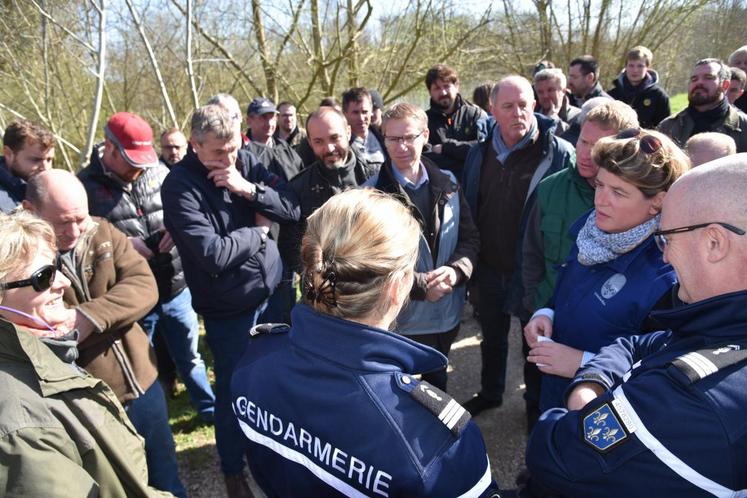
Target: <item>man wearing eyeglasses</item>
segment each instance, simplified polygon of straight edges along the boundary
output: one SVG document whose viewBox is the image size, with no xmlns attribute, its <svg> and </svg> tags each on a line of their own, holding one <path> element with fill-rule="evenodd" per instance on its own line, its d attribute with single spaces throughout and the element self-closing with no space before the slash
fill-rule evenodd
<svg viewBox="0 0 747 498">
<path fill-rule="evenodd" d="M 730 136 L 735 140 L 737 147 L 737 152 L 747 152 L 747 116 L 731 105 L 726 97 L 726 93 L 730 85 L 731 72 L 728 66 L 719 59 L 707 58 L 698 61 L 693 69 L 688 86 L 688 107 L 679 113 L 669 117 L 659 124 L 658 130 L 669 136 L 681 147 L 685 147 L 688 138 L 696 134 L 704 132 L 719 132 Z"/>
<path fill-rule="evenodd" d="M 78 179 L 67 171 L 52 169 L 30 178 L 23 206 L 52 225 L 56 236 L 62 272 L 72 283 L 63 294 L 64 303 L 69 307 L 79 334 L 79 356 L 77 364 L 108 384 L 124 407 L 133 426 L 144 439 L 150 485 L 181 497 L 187 496 L 179 479 L 173 437 L 169 426 L 165 397 L 159 382 L 153 354 L 146 334 L 137 322 L 153 308 L 159 298 L 156 282 L 146 260 L 136 251 L 125 235 L 105 219 L 90 217 L 86 191 Z"/>
<path fill-rule="evenodd" d="M 532 490 L 556 496 L 744 496 L 747 485 L 747 432 L 745 428 L 747 366 L 747 212 L 744 208 L 744 194 L 747 190 L 747 153 L 718 159 L 690 171 L 673 184 L 664 201 L 659 231 L 654 234 L 666 260 L 674 267 L 679 281 L 678 298 L 685 304 L 672 310 L 651 313 L 663 331 L 621 339 L 606 347 L 578 372 L 566 396 L 567 409 L 557 408 L 547 411 L 537 424 L 527 446 L 527 462 L 532 475 Z"/>
<path fill-rule="evenodd" d="M 432 347 L 448 357 L 451 346 L 459 331 L 460 320 L 466 296 L 466 283 L 472 275 L 479 248 L 479 236 L 463 194 L 453 173 L 438 168 L 434 162 L 421 155 L 429 136 L 428 119 L 425 111 L 411 104 L 399 102 L 382 115 L 382 128 L 389 157 L 376 175 L 365 184 L 391 194 L 408 206 L 420 223 L 422 234 L 414 280 L 409 302 L 401 311 L 396 320 L 397 332 L 418 342 Z M 424 380 L 445 391 L 447 384 L 447 371 L 443 369 L 422 375 Z"/>
</svg>

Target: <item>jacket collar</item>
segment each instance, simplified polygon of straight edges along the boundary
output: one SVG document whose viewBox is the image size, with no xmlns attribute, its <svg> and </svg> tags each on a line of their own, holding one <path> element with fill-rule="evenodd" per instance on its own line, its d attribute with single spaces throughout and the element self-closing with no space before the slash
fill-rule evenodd
<svg viewBox="0 0 747 498">
<path fill-rule="evenodd" d="M 26 182 L 22 179 L 13 175 L 7 167 L 4 157 L 0 156 L 0 186 L 11 192 L 11 194 L 21 199 L 24 197 L 26 186 Z"/>
<path fill-rule="evenodd" d="M 21 327 L 0 318 L 0 357 L 23 363 L 30 363 L 36 373 L 39 387 L 42 395 L 46 397 L 74 389 L 89 387 L 93 384 L 90 379 L 74 365 L 62 362 L 43 342 Z"/>
<path fill-rule="evenodd" d="M 421 164 L 427 172 L 428 176 L 428 183 L 435 198 L 442 192 L 449 194 L 457 190 L 457 185 L 452 181 L 450 177 L 443 173 L 432 160 L 424 156 L 421 156 Z M 390 193 L 400 193 L 405 196 L 404 190 L 394 176 L 393 171 L 393 166 L 390 159 L 387 159 L 380 169 L 376 183 L 374 188 Z"/>
<path fill-rule="evenodd" d="M 291 342 L 298 347 L 350 369 L 372 372 L 382 372 L 399 371 L 411 374 L 425 373 L 445 368 L 447 364 L 446 357 L 434 350 L 395 333 L 326 315 L 317 312 L 305 304 L 297 304 L 292 311 L 292 326 L 289 334 Z"/>
<path fill-rule="evenodd" d="M 705 300 L 675 308 L 671 310 L 653 312 L 651 316 L 665 328 L 671 329 L 675 336 L 686 337 L 698 335 L 726 339 L 738 337 L 743 338 L 747 335 L 747 290 L 716 296 Z"/>
</svg>

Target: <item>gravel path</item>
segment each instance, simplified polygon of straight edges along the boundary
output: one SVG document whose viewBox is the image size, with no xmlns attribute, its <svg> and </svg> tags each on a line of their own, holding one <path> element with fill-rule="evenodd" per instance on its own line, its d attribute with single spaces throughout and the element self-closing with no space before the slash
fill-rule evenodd
<svg viewBox="0 0 747 498">
<path fill-rule="evenodd" d="M 514 479 L 523 466 L 523 458 L 526 441 L 526 431 L 524 411 L 520 328 L 518 321 L 514 319 L 511 332 L 507 389 L 502 407 L 484 412 L 475 418 L 483 433 L 488 450 L 494 478 L 502 489 L 515 489 Z M 450 357 L 453 369 L 449 374 L 449 393 L 460 403 L 470 398 L 479 388 L 480 365 L 479 326 L 472 316 L 472 308 L 467 304 L 464 312 L 460 334 L 452 349 Z M 214 445 L 209 444 L 178 453 L 182 478 L 191 498 L 222 498 L 226 497 L 222 475 L 218 468 Z M 263 498 L 264 494 L 255 487 L 255 496 Z"/>
</svg>

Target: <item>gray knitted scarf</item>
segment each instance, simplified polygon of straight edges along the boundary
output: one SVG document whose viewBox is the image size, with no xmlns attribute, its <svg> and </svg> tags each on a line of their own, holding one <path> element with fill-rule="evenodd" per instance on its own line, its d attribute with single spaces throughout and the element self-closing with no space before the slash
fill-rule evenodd
<svg viewBox="0 0 747 498">
<path fill-rule="evenodd" d="M 634 249 L 650 236 L 658 228 L 660 215 L 626 231 L 618 233 L 607 233 L 598 228 L 596 224 L 596 213 L 594 209 L 587 219 L 585 224 L 578 234 L 576 242 L 578 247 L 578 262 L 586 267 L 610 261 Z"/>
</svg>

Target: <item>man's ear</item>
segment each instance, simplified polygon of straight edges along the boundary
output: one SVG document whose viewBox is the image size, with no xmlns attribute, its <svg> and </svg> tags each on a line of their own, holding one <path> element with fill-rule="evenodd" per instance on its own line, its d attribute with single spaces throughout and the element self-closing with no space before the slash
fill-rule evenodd
<svg viewBox="0 0 747 498">
<path fill-rule="evenodd" d="M 729 88 L 731 85 L 731 80 L 729 79 L 724 79 L 721 84 L 722 90 L 724 92 L 726 92 Z"/>
<path fill-rule="evenodd" d="M 715 263 L 724 259 L 729 253 L 731 243 L 726 229 L 718 225 L 710 225 L 704 229 L 704 236 L 706 240 L 707 261 L 711 263 Z"/>
<path fill-rule="evenodd" d="M 23 209 L 28 211 L 34 214 L 38 214 L 35 208 L 29 201 L 24 199 L 21 204 Z"/>
<path fill-rule="evenodd" d="M 7 164 L 14 162 L 14 151 L 9 147 L 4 145 L 3 150 L 3 155 L 5 159 Z"/>
</svg>

